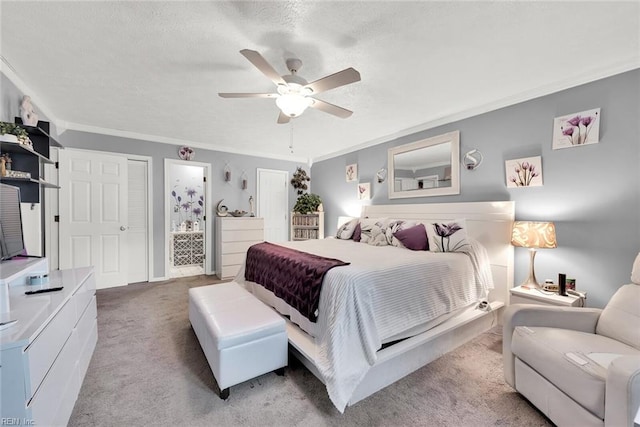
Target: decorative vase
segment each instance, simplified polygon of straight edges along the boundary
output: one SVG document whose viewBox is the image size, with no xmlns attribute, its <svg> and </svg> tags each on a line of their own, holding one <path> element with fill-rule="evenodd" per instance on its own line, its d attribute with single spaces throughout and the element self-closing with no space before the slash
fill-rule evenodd
<svg viewBox="0 0 640 427">
<path fill-rule="evenodd" d="M 32 105 L 31 100 L 29 96 L 25 95 L 22 100 L 20 108 L 20 112 L 23 124 L 30 126 L 37 126 L 38 120 L 39 118 Z"/>
</svg>

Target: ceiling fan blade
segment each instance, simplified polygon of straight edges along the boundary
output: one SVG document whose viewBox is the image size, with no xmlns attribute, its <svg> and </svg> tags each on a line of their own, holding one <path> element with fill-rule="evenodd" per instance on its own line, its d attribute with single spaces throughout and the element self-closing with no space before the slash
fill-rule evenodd
<svg viewBox="0 0 640 427">
<path fill-rule="evenodd" d="M 247 49 L 244 49 L 239 52 L 244 56 L 257 68 L 266 76 L 271 80 L 277 85 L 281 84 L 286 85 L 287 84 L 278 73 L 264 58 L 259 52 Z"/>
<path fill-rule="evenodd" d="M 279 114 L 277 121 L 278 124 L 285 124 L 289 122 L 290 121 L 290 117 L 286 115 L 281 111 Z"/>
<path fill-rule="evenodd" d="M 223 98 L 275 98 L 279 95 L 275 93 L 218 93 L 219 96 Z"/>
<path fill-rule="evenodd" d="M 322 111 L 336 116 L 342 118 L 347 118 L 349 117 L 354 113 L 351 111 L 343 108 L 329 103 L 318 99 L 312 99 L 315 101 L 309 106 Z"/>
<path fill-rule="evenodd" d="M 311 89 L 315 95 L 315 93 L 319 93 L 342 86 L 356 82 L 361 80 L 360 73 L 353 68 L 348 68 L 341 71 L 317 80 L 306 85 L 305 87 Z"/>
</svg>

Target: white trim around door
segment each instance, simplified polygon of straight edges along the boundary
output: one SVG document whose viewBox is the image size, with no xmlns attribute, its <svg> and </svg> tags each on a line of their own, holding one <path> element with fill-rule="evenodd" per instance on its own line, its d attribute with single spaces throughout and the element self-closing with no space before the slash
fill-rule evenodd
<svg viewBox="0 0 640 427">
<path fill-rule="evenodd" d="M 71 148 L 65 148 L 65 150 L 76 150 L 123 157 L 129 160 L 133 160 L 142 161 L 147 163 L 147 229 L 148 240 L 147 245 L 148 271 L 148 278 L 149 282 L 163 279 L 155 278 L 153 273 L 154 269 L 154 257 L 153 250 L 154 246 L 153 221 L 153 209 L 152 205 L 153 199 L 153 162 L 152 157 L 132 154 L 110 152 L 106 151 Z M 56 197 L 55 203 L 50 204 L 51 198 L 46 199 L 45 216 L 45 223 L 47 239 L 46 252 L 53 251 L 53 248 L 59 248 L 59 227 L 55 220 L 55 216 L 59 214 L 59 207 L 58 198 Z M 47 179 L 53 182 L 57 182 L 61 186 L 66 184 L 59 182 L 58 170 L 51 169 L 51 174 L 47 174 Z M 50 261 L 54 261 L 50 266 L 51 270 L 59 268 L 59 257 L 57 253 Z M 47 189 L 48 194 L 52 194 L 59 190 L 51 190 Z M 55 177 L 55 179 L 50 178 L 52 173 Z M 58 158 L 58 153 L 56 149 L 56 158 Z"/>
<path fill-rule="evenodd" d="M 205 208 L 204 215 L 206 219 L 201 227 L 204 231 L 205 251 L 204 273 L 207 275 L 212 275 L 213 271 L 212 267 L 214 258 L 212 244 L 213 223 L 211 189 L 211 164 L 207 163 L 181 160 L 165 158 L 164 167 L 164 190 L 162 195 L 165 207 L 164 212 L 164 245 L 165 249 L 164 264 L 165 265 L 164 272 L 166 280 L 170 277 L 169 271 L 170 267 L 170 239 L 171 223 L 170 219 L 171 215 L 171 204 L 168 195 L 170 190 L 169 175 L 169 168 L 173 165 L 198 166 L 203 168 L 203 175 L 206 180 L 204 184 L 205 198 Z"/>
</svg>

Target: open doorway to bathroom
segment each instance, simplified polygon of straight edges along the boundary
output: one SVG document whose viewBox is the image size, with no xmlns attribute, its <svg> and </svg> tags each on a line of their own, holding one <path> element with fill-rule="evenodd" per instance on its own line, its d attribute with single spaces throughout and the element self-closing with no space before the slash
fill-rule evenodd
<svg viewBox="0 0 640 427">
<path fill-rule="evenodd" d="M 171 278 L 199 275 L 207 273 L 207 231 L 206 220 L 208 164 L 177 160 L 165 159 L 165 213 L 167 260 L 167 275 Z"/>
</svg>

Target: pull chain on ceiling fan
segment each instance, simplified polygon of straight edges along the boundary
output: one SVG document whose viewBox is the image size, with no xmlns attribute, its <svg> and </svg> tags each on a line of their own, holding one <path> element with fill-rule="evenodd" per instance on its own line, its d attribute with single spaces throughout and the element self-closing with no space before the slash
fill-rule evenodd
<svg viewBox="0 0 640 427">
<path fill-rule="evenodd" d="M 293 133 L 294 131 L 293 126 L 293 122 L 291 122 L 290 125 L 290 142 L 289 144 L 290 154 L 293 154 L 294 152 L 293 143 L 294 145 L 293 137 Z"/>
<path fill-rule="evenodd" d="M 287 59 L 286 64 L 291 74 L 280 76 L 274 68 L 256 51 L 245 49 L 239 52 L 244 56 L 267 77 L 276 84 L 277 93 L 218 93 L 221 98 L 275 98 L 280 112 L 277 123 L 281 124 L 288 123 L 291 119 L 299 116 L 309 107 L 314 108 L 341 118 L 346 118 L 351 116 L 353 112 L 343 108 L 318 99 L 311 96 L 339 87 L 360 81 L 360 73 L 353 68 L 349 68 L 309 83 L 303 78 L 297 74 L 302 65 L 302 61 L 295 58 Z"/>
</svg>

